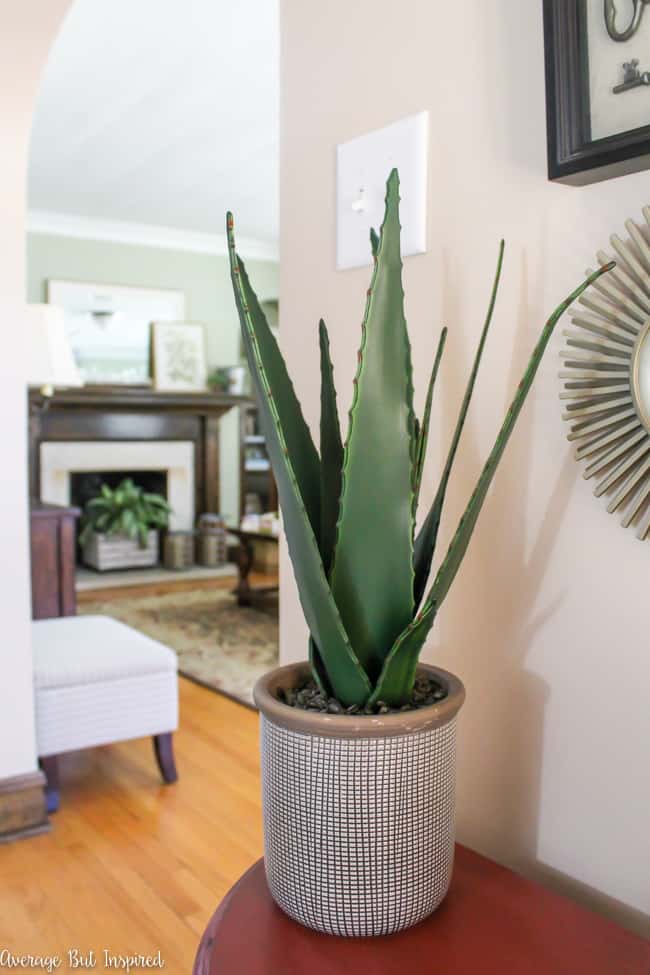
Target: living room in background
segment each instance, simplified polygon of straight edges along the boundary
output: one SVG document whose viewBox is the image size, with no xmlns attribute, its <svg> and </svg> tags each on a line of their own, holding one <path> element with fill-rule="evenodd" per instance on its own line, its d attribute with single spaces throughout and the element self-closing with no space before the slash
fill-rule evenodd
<svg viewBox="0 0 650 975">
<path fill-rule="evenodd" d="M 47 377 L 29 389 L 29 478 L 35 540 L 66 510 L 76 541 L 50 530 L 48 558 L 65 567 L 64 580 L 74 576 L 78 614 L 111 616 L 177 650 L 182 671 L 201 683 L 251 704 L 254 679 L 277 657 L 277 567 L 257 552 L 249 578 L 273 591 L 263 600 L 242 600 L 240 590 L 245 546 L 227 527 L 239 530 L 243 512 L 258 518 L 277 506 L 270 473 L 249 472 L 252 450 L 264 453 L 263 437 L 251 444 L 245 418 L 254 413 L 229 278 L 223 214 L 234 197 L 246 214 L 245 251 L 262 282 L 261 295 L 278 319 L 277 174 L 277 9 L 248 0 L 235 15 L 224 5 L 193 0 L 194 17 L 177 7 L 146 0 L 135 12 L 125 0 L 107 7 L 93 0 L 73 3 L 45 68 L 36 106 L 30 156 L 27 226 L 27 298 L 63 317 L 68 345 L 81 380 L 74 386 Z M 39 595 L 35 612 L 63 604 L 57 587 L 44 585 L 43 543 L 33 543 L 33 575 Z M 256 72 L 236 66 L 233 53 L 250 15 L 257 23 L 246 44 L 259 47 Z M 232 46 L 215 60 L 210 37 L 232 36 Z M 239 89 L 236 107 L 226 93 L 237 77 Z M 168 50 L 169 58 L 151 58 L 152 50 Z M 240 112 L 252 123 L 241 130 Z M 93 120 L 79 130 L 78 118 Z M 192 605 L 197 625 L 188 624 Z"/>
</svg>

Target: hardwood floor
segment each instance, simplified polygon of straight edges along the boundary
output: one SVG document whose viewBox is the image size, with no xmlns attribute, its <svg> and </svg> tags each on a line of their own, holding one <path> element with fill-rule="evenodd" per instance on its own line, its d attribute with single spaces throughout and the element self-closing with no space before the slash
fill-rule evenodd
<svg viewBox="0 0 650 975">
<path fill-rule="evenodd" d="M 189 974 L 201 933 L 220 899 L 250 864 L 262 854 L 258 751 L 258 716 L 254 711 L 180 678 L 181 727 L 175 737 L 179 781 L 171 786 L 161 785 L 150 739 L 127 742 L 69 755 L 62 759 L 62 801 L 50 834 L 0 847 L 0 947 L 19 953 L 63 955 L 60 971 L 68 971 L 67 950 L 75 947 L 84 953 L 94 948 L 101 972 L 104 947 L 114 953 L 161 953 L 168 974 Z"/>
</svg>

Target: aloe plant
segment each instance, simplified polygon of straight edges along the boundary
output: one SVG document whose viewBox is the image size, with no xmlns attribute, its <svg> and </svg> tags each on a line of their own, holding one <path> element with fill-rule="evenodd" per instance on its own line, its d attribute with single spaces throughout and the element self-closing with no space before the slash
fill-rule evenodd
<svg viewBox="0 0 650 975">
<path fill-rule="evenodd" d="M 442 476 L 432 504 L 416 534 L 416 518 L 435 385 L 447 331 L 441 333 L 421 422 L 414 414 L 411 354 L 404 311 L 401 273 L 398 172 L 394 169 L 387 182 L 385 217 L 379 235 L 370 231 L 374 268 L 367 298 L 347 438 L 342 444 L 327 330 L 323 320 L 319 325 L 321 380 L 320 452 L 316 449 L 279 349 L 236 250 L 232 214 L 226 215 L 231 274 L 245 347 L 279 493 L 287 539 L 302 606 L 310 632 L 309 656 L 315 681 L 347 707 L 402 706 L 411 696 L 420 652 L 464 556 L 489 487 L 557 321 L 573 301 L 613 264 L 604 265 L 580 284 L 554 311 L 543 329 L 493 447 L 447 551 L 434 576 L 429 581 L 448 482 L 470 402 L 496 300 L 505 245 L 501 242 L 493 288 L 485 322 Z"/>
</svg>

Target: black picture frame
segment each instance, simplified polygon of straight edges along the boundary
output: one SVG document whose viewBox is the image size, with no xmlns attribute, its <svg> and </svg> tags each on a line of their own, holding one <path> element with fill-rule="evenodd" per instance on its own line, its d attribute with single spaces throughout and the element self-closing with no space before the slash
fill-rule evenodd
<svg viewBox="0 0 650 975">
<path fill-rule="evenodd" d="M 589 56 L 587 40 L 587 0 L 543 0 L 546 90 L 548 180 L 575 185 L 585 185 L 650 168 L 650 125 L 645 126 L 596 140 L 591 139 L 589 92 Z"/>
</svg>

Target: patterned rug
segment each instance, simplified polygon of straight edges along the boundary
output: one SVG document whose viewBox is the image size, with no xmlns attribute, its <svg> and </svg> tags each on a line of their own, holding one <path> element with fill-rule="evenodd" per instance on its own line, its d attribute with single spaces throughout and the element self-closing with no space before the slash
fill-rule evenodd
<svg viewBox="0 0 650 975">
<path fill-rule="evenodd" d="M 78 613 L 86 615 L 108 615 L 125 623 L 174 649 L 179 656 L 179 673 L 201 684 L 251 706 L 253 685 L 259 676 L 278 663 L 278 612 L 277 597 L 267 596 L 254 607 L 239 607 L 230 592 L 215 589 L 150 596 L 103 600 L 98 592 L 98 599 L 78 605 Z"/>
</svg>

